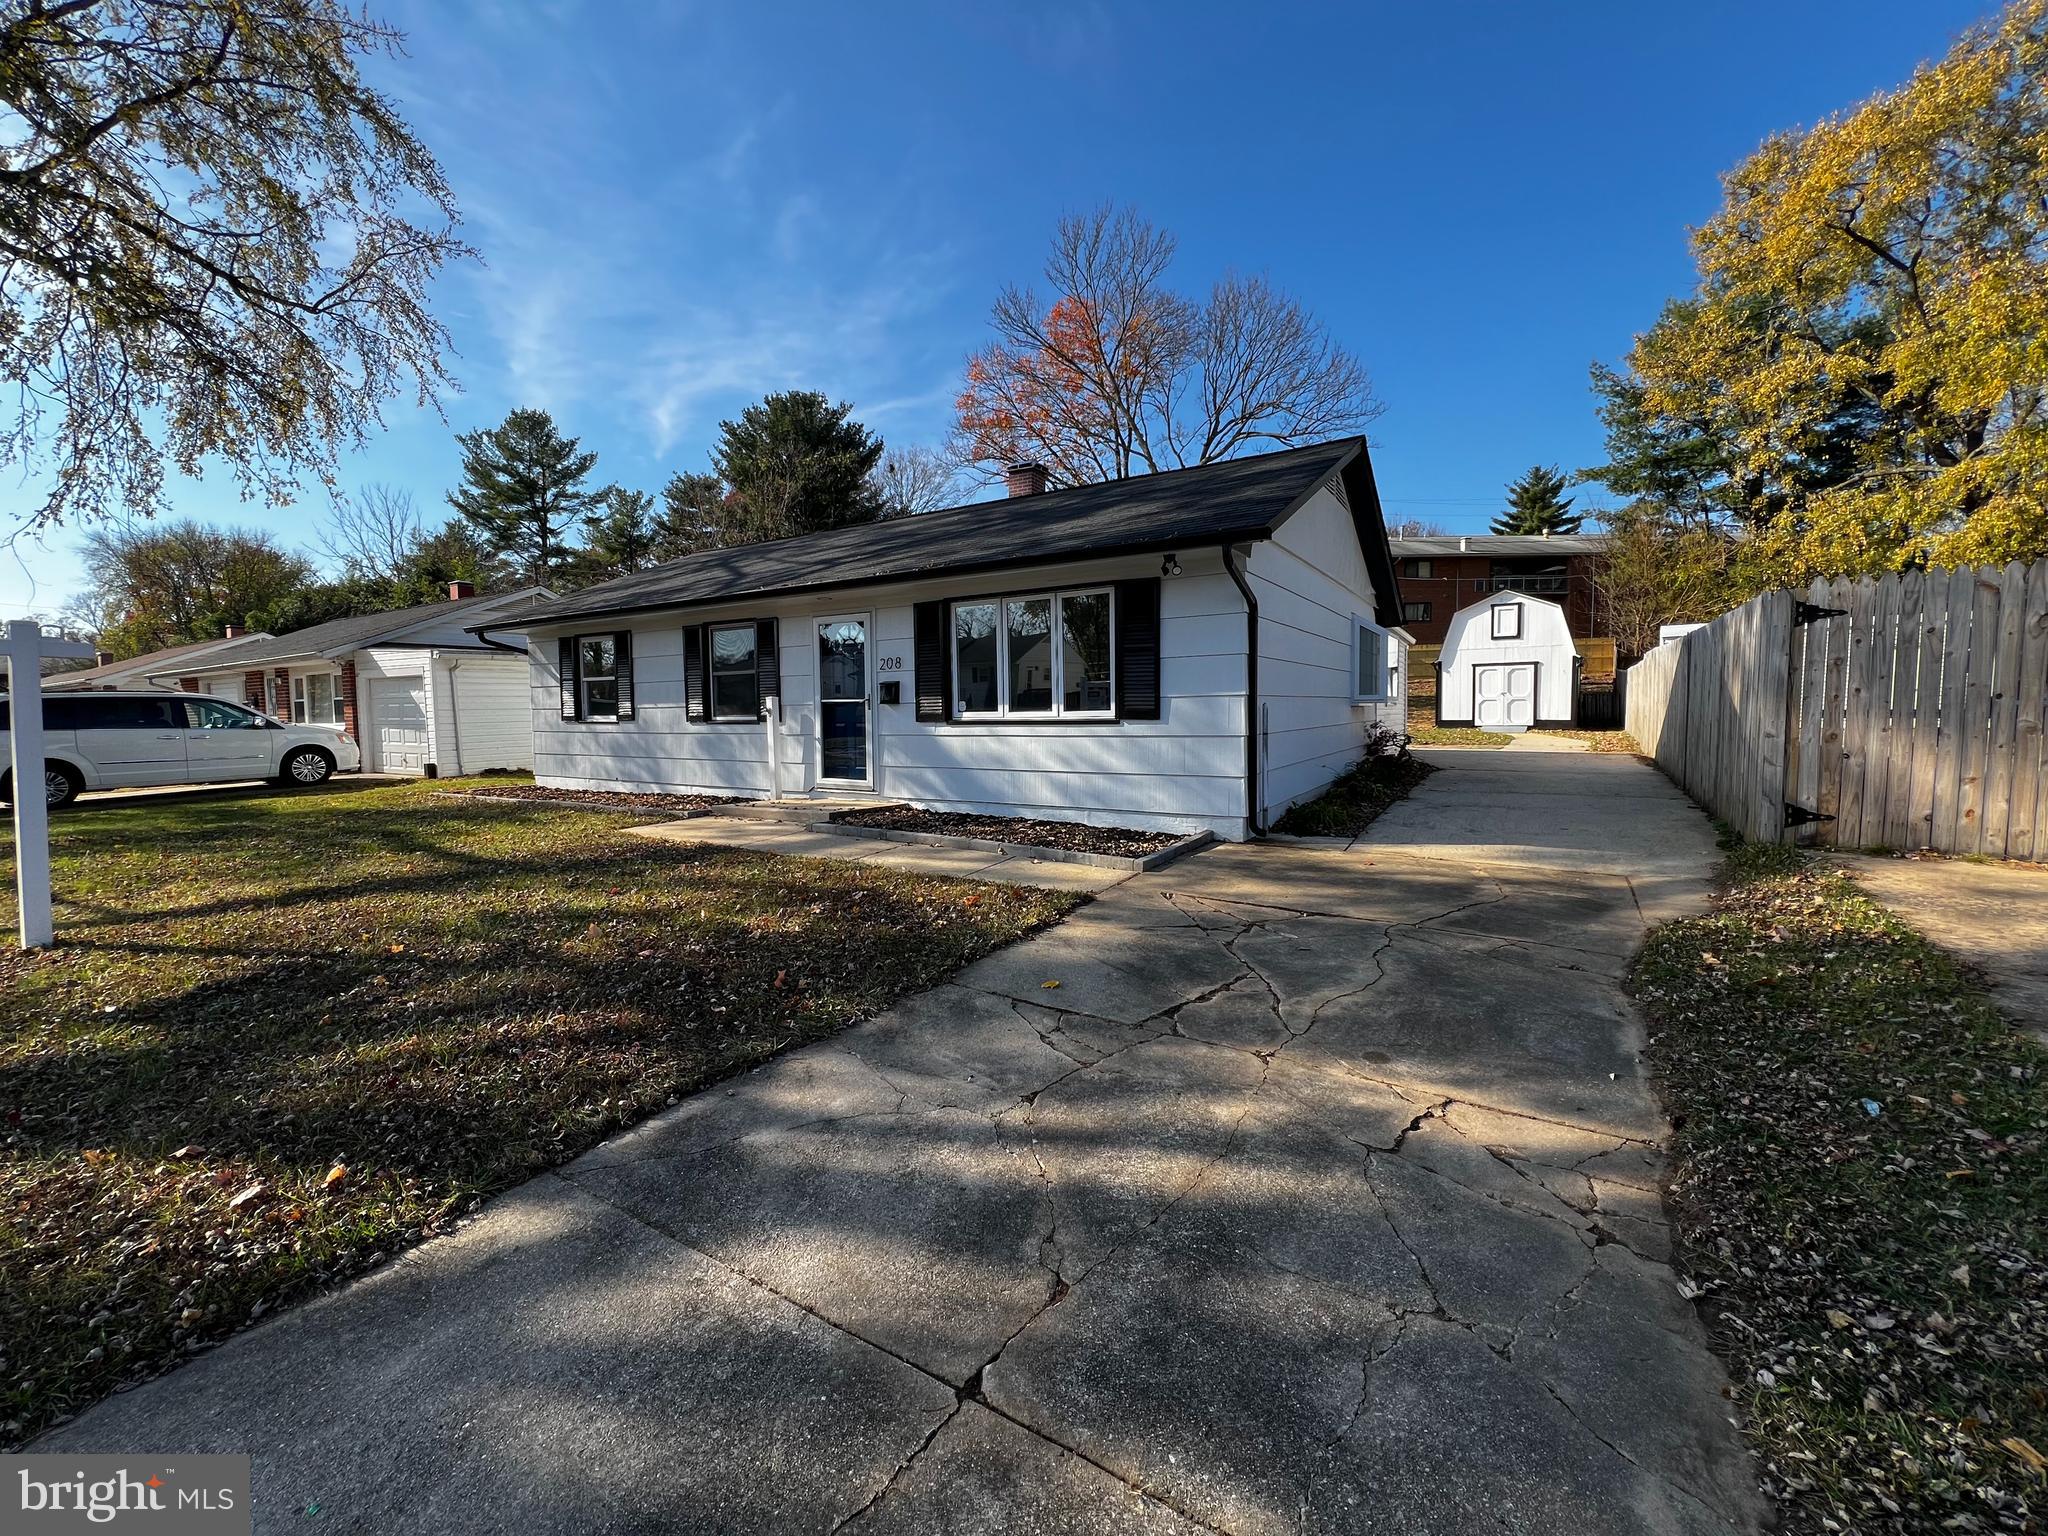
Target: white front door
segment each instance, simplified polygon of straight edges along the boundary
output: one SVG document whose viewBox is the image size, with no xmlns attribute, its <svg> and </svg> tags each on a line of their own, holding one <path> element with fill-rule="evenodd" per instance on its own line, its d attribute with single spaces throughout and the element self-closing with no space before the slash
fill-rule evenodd
<svg viewBox="0 0 2048 1536">
<path fill-rule="evenodd" d="M 868 619 L 862 615 L 821 620 L 817 623 L 819 704 L 819 783 L 829 785 L 867 786 L 871 784 L 868 644 Z"/>
<path fill-rule="evenodd" d="M 1535 665 L 1530 663 L 1477 664 L 1474 673 L 1474 722 L 1479 728 L 1502 731 L 1522 731 L 1533 727 L 1535 712 Z"/>
<path fill-rule="evenodd" d="M 428 746 L 424 677 L 379 677 L 369 681 L 369 740 L 374 746 L 374 765 L 381 772 L 423 774 Z"/>
</svg>

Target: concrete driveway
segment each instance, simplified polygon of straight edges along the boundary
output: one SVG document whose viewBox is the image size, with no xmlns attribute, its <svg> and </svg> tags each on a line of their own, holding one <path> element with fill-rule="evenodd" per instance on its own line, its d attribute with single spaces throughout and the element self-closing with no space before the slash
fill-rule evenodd
<svg viewBox="0 0 2048 1536">
<path fill-rule="evenodd" d="M 496 1202 L 467 1228 L 63 1427 L 35 1448 L 253 1451 L 259 1529 L 609 1531 L 1698 1532 L 1757 1529 L 1761 1510 L 1696 1318 L 1675 1290 L 1657 1187 L 1664 1127 L 1639 1074 L 1640 1029 L 1614 982 L 1645 928 L 1630 861 L 1653 883 L 1698 878 L 1712 856 L 1708 825 L 1633 761 L 1557 757 L 1555 767 L 1468 767 L 1461 755 L 1373 836 L 1350 848 L 1224 847 L 1119 886 L 1060 926 L 847 1033 L 716 1088 Z M 1574 854 L 1480 864 L 1459 839 L 1485 834 L 1488 858 L 1552 848 L 1566 803 L 1616 867 L 1589 869 Z"/>
</svg>

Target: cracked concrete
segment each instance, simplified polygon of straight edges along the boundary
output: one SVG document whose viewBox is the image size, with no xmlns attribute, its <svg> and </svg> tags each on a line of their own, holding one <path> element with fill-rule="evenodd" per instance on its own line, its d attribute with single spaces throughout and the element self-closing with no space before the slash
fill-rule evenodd
<svg viewBox="0 0 2048 1536">
<path fill-rule="evenodd" d="M 1647 921 L 1632 846 L 1667 911 L 1712 860 L 1711 836 L 1668 815 L 1660 789 L 1600 768 L 1613 806 L 1658 805 L 1639 829 L 1623 814 L 1603 831 L 1602 861 L 1472 863 L 1369 836 L 1354 847 L 1226 846 L 1119 885 L 1066 922 L 861 1026 L 711 1089 L 497 1202 L 460 1232 L 57 1430 L 35 1449 L 249 1450 L 256 1456 L 256 1524 L 277 1530 L 313 1502 L 337 1528 L 924 1532 L 1755 1531 L 1763 1515 L 1696 1317 L 1675 1291 L 1659 1188 L 1663 1126 L 1640 1075 L 1641 1027 L 1614 984 Z M 1541 851 L 1552 830 L 1518 828 L 1586 778 L 1584 759 L 1558 756 L 1557 784 L 1523 764 L 1461 789 L 1456 766 L 1424 785 L 1420 826 L 1491 816 L 1484 847 Z"/>
</svg>

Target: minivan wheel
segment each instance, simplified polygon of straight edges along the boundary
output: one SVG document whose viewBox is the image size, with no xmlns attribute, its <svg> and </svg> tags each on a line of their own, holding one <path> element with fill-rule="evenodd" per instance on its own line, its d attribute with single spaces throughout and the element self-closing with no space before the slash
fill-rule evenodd
<svg viewBox="0 0 2048 1536">
<path fill-rule="evenodd" d="M 284 758 L 279 779 L 286 784 L 302 786 L 317 785 L 330 777 L 335 767 L 334 758 L 321 748 L 308 746 L 294 749 Z"/>
<path fill-rule="evenodd" d="M 45 765 L 44 782 L 46 805 L 51 809 L 61 808 L 74 800 L 84 787 L 74 769 L 57 761 L 47 761 Z M 13 803 L 13 776 L 10 770 L 0 776 L 0 802 Z"/>
</svg>

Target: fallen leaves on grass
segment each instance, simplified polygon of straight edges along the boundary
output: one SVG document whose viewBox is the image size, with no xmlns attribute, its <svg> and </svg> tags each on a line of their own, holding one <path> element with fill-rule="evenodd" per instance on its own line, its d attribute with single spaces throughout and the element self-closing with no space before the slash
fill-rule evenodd
<svg viewBox="0 0 2048 1536">
<path fill-rule="evenodd" d="M 1652 1019 L 1651 1061 L 1677 1130 L 1671 1194 L 1685 1269 L 1699 1279 L 1715 1340 L 1744 1391 L 1748 1428 L 1787 1532 L 2036 1531 L 2043 1492 L 2038 1471 L 2013 1445 L 2037 1446 L 2048 1432 L 2048 1111 L 2042 1077 L 2048 1054 L 2011 1028 L 1956 962 L 1858 892 L 1842 874 L 1784 849 L 1747 847 L 1731 856 L 1729 887 L 1711 915 L 1660 929 L 1637 964 L 1632 985 Z"/>
<path fill-rule="evenodd" d="M 54 840 L 60 947 L 0 956 L 0 1075 L 8 1099 L 0 1151 L 0 1443 L 16 1442 L 122 1384 L 157 1372 L 308 1291 L 354 1274 L 451 1225 L 487 1195 L 567 1158 L 700 1086 L 872 1013 L 1070 909 L 1074 897 L 1025 887 L 975 887 L 887 870 L 614 837 L 633 817 L 565 816 L 546 806 L 481 806 L 416 785 L 343 786 L 327 793 L 103 809 L 62 823 Z"/>
</svg>

